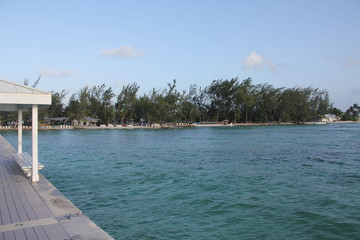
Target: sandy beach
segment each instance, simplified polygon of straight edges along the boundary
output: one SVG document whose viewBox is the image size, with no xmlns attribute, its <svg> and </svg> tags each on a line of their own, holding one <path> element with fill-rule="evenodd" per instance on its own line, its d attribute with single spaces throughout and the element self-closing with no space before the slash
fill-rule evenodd
<svg viewBox="0 0 360 240">
<path fill-rule="evenodd" d="M 172 128 L 195 127 L 225 127 L 248 126 L 264 126 L 287 125 L 312 125 L 335 124 L 353 124 L 360 123 L 360 121 L 339 121 L 335 122 L 306 122 L 302 124 L 291 123 L 287 122 L 283 123 L 242 123 L 228 124 L 212 123 L 190 124 L 171 124 L 165 125 L 155 124 L 152 126 L 147 126 L 125 125 L 113 125 L 105 126 L 107 125 L 95 126 L 88 126 L 74 127 L 69 125 L 51 126 L 39 126 L 39 130 L 67 130 L 80 129 L 89 130 L 112 129 L 163 129 Z M 7 127 L 0 127 L 0 131 L 14 131 L 18 128 Z M 31 127 L 23 127 L 23 130 L 31 130 Z"/>
</svg>

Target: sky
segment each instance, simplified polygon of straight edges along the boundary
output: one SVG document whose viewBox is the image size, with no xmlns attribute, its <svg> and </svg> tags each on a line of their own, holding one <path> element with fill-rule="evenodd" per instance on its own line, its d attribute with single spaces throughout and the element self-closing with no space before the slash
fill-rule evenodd
<svg viewBox="0 0 360 240">
<path fill-rule="evenodd" d="M 213 80 L 237 78 L 241 80 L 251 77 L 254 84 L 268 83 L 276 87 L 312 87 L 329 91 L 330 98 L 335 107 L 345 110 L 355 103 L 360 104 L 360 0 L 318 0 L 286 1 L 274 0 L 270 1 L 244 0 L 134 0 L 130 1 L 112 0 L 97 1 L 93 0 L 61 1 L 33 0 L 0 0 L 0 78 L 22 84 L 26 78 L 32 83 L 41 75 L 38 89 L 49 91 L 68 91 L 68 97 L 86 86 L 96 86 L 104 84 L 118 94 L 123 86 L 135 82 L 140 86 L 139 94 L 149 93 L 153 88 L 163 89 L 176 78 L 178 91 L 188 90 L 192 83 L 202 87 L 209 86 Z"/>
</svg>

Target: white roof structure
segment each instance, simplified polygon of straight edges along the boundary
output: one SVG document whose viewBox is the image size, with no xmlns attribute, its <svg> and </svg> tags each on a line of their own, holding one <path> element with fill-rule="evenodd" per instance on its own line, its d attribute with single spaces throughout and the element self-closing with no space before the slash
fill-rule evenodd
<svg viewBox="0 0 360 240">
<path fill-rule="evenodd" d="M 0 79 L 0 111 L 18 111 L 18 153 L 22 155 L 22 111 L 27 110 L 31 107 L 32 109 L 32 159 L 31 178 L 32 182 L 39 182 L 38 165 L 38 105 L 51 105 L 51 93 L 44 92 L 30 87 L 10 82 Z"/>
<path fill-rule="evenodd" d="M 0 111 L 9 111 L 28 110 L 33 104 L 40 105 L 51 105 L 51 93 L 46 92 L 42 91 L 26 86 L 14 83 L 0 79 Z"/>
</svg>

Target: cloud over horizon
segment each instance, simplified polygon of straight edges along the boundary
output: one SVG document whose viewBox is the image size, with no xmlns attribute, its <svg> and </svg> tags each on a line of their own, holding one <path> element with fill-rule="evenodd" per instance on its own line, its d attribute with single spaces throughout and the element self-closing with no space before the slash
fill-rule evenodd
<svg viewBox="0 0 360 240">
<path fill-rule="evenodd" d="M 270 60 L 258 54 L 254 51 L 251 54 L 244 59 L 242 61 L 242 68 L 245 70 L 256 69 L 254 70 L 260 71 L 266 69 L 273 71 L 277 70 L 279 67 L 283 67 L 285 65 L 283 64 L 276 64 L 274 63 Z"/>
<path fill-rule="evenodd" d="M 67 71 L 60 71 L 52 69 L 45 68 L 40 71 L 40 75 L 47 78 L 54 78 L 61 79 L 77 74 L 77 72 L 69 70 Z"/>
<path fill-rule="evenodd" d="M 360 65 L 360 61 L 357 58 L 353 57 L 347 57 L 342 60 L 343 66 L 347 68 L 352 67 L 358 66 Z"/>
<path fill-rule="evenodd" d="M 127 58 L 143 56 L 144 55 L 144 51 L 138 50 L 135 49 L 134 46 L 130 45 L 125 45 L 127 46 L 123 46 L 116 48 L 111 48 L 105 49 L 100 51 L 100 55 L 110 57 L 114 57 Z"/>
</svg>

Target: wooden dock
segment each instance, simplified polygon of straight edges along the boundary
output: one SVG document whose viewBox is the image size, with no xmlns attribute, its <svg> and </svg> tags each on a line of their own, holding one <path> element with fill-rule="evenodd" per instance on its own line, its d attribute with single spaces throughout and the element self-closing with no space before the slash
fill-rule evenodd
<svg viewBox="0 0 360 240">
<path fill-rule="evenodd" d="M 39 183 L 33 183 L 27 179 L 12 157 L 12 153 L 16 152 L 14 148 L 0 135 L 0 240 L 77 240 L 114 239 L 100 228 L 86 216 L 44 177 L 40 173 L 40 179 Z"/>
</svg>

